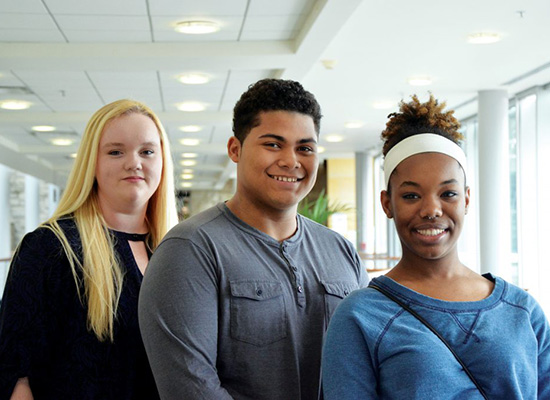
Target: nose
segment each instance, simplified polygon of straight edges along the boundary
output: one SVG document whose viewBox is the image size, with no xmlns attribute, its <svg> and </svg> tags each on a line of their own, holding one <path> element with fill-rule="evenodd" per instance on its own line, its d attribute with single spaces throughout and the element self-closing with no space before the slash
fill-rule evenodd
<svg viewBox="0 0 550 400">
<path fill-rule="evenodd" d="M 442 211 L 441 202 L 438 196 L 427 196 L 422 199 L 421 209 L 420 212 L 420 216 L 422 219 L 433 220 L 442 216 Z"/>
<path fill-rule="evenodd" d="M 294 150 L 295 149 L 289 149 L 280 153 L 280 157 L 278 162 L 278 166 L 282 168 L 291 169 L 296 169 L 301 167 L 301 164 L 298 158 L 298 156 Z"/>
<path fill-rule="evenodd" d="M 139 170 L 142 168 L 141 159 L 138 153 L 129 153 L 126 158 L 124 167 L 128 170 Z"/>
</svg>

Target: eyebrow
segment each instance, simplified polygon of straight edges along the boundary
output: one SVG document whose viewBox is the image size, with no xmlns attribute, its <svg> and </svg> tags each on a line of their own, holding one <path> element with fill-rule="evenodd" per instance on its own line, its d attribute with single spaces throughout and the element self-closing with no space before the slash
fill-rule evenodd
<svg viewBox="0 0 550 400">
<path fill-rule="evenodd" d="M 405 181 L 401 183 L 400 187 L 408 186 L 419 187 L 421 186 L 417 182 L 411 181 Z M 439 186 L 444 186 L 450 184 L 458 184 L 458 181 L 455 179 L 450 179 L 440 183 Z"/>
<path fill-rule="evenodd" d="M 101 147 L 124 147 L 125 145 L 124 143 L 116 142 L 108 142 L 110 143 L 106 143 Z M 160 143 L 148 141 L 150 142 L 144 142 L 139 145 L 141 146 L 156 146 Z"/>
<path fill-rule="evenodd" d="M 266 138 L 270 138 L 286 143 L 287 141 L 284 137 L 279 135 L 268 133 L 269 134 L 265 134 L 258 137 L 260 139 Z M 305 138 L 300 140 L 296 143 L 300 144 L 309 143 L 315 143 L 316 145 L 317 141 L 316 138 Z"/>
</svg>

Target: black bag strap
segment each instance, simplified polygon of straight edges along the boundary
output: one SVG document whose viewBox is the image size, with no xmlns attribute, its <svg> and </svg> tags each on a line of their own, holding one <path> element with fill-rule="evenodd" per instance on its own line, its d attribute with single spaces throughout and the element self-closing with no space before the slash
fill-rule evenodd
<svg viewBox="0 0 550 400">
<path fill-rule="evenodd" d="M 449 350 L 462 367 L 470 379 L 474 384 L 483 397 L 484 399 L 488 399 L 484 391 L 473 375 L 458 355 L 453 349 L 450 345 L 439 333 L 433 326 L 415 311 L 412 309 L 405 303 L 393 295 L 385 289 L 371 282 L 369 287 L 374 289 L 382 293 L 388 298 L 396 303 L 412 315 L 423 324 L 441 340 Z"/>
</svg>

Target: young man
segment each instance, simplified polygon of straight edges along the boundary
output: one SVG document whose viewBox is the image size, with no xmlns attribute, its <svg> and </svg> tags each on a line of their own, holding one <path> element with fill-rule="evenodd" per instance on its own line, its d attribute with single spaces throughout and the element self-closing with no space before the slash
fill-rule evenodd
<svg viewBox="0 0 550 400">
<path fill-rule="evenodd" d="M 267 79 L 250 86 L 235 106 L 233 124 L 234 136 L 228 140 L 228 155 L 237 165 L 237 191 L 231 199 L 181 223 L 166 236 L 150 261 L 140 294 L 139 315 L 142 335 L 161 397 L 165 399 L 228 399 L 309 400 L 319 398 L 321 349 L 325 330 L 336 305 L 350 292 L 367 284 L 367 277 L 358 255 L 350 243 L 334 232 L 297 214 L 297 206 L 314 185 L 318 167 L 317 144 L 320 126 L 321 110 L 314 97 L 297 82 Z"/>
</svg>

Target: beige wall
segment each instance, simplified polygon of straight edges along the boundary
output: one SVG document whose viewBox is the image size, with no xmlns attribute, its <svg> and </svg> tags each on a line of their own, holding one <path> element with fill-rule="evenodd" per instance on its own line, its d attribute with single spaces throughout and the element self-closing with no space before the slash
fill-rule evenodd
<svg viewBox="0 0 550 400">
<path fill-rule="evenodd" d="M 337 228 L 342 225 L 330 218 L 327 226 L 338 231 L 355 244 L 356 230 L 356 212 L 355 179 L 355 160 L 351 158 L 349 159 L 331 159 L 327 161 L 327 193 L 330 203 L 343 203 L 353 208 L 345 213 L 347 217 L 346 222 L 347 227 L 345 232 L 341 231 Z"/>
</svg>

